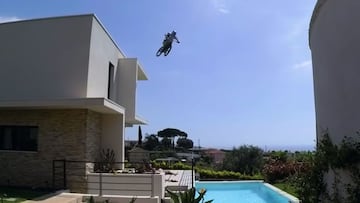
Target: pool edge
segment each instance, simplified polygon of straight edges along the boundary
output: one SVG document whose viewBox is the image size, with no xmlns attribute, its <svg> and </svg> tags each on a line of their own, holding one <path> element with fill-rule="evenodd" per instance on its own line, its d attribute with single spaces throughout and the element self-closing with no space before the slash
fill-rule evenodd
<svg viewBox="0 0 360 203">
<path fill-rule="evenodd" d="M 263 183 L 263 185 L 269 189 L 274 191 L 278 193 L 288 199 L 289 199 L 289 203 L 301 203 L 300 199 L 272 185 L 268 183 L 263 180 L 249 180 L 229 181 L 223 180 L 225 181 L 195 181 L 195 183 L 198 183 L 205 182 L 208 184 L 215 184 L 220 182 L 225 183 L 229 182 L 230 183 L 237 183 L 235 182 L 244 183 Z"/>
<path fill-rule="evenodd" d="M 276 187 L 268 183 L 264 182 L 264 185 L 269 188 L 279 193 L 289 199 L 290 199 L 290 202 L 288 203 L 300 203 L 301 201 L 296 197 Z"/>
<path fill-rule="evenodd" d="M 238 182 L 245 183 L 250 183 L 254 182 L 265 183 L 264 180 L 241 180 L 235 181 L 231 180 L 217 181 L 213 180 L 215 181 L 195 181 L 195 183 L 197 182 L 201 183 L 199 182 L 214 183 L 225 182 L 223 183 L 227 182 L 234 183 Z"/>
</svg>

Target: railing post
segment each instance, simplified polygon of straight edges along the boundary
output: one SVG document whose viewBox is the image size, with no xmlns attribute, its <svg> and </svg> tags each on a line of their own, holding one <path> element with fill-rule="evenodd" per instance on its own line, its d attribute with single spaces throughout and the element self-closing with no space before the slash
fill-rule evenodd
<svg viewBox="0 0 360 203">
<path fill-rule="evenodd" d="M 55 160 L 53 160 L 52 163 L 52 187 L 55 191 Z"/>
<path fill-rule="evenodd" d="M 62 189 L 66 189 L 67 187 L 67 182 L 66 167 L 66 161 L 64 158 L 63 163 L 63 178 L 64 182 L 63 186 L 64 188 Z"/>
<path fill-rule="evenodd" d="M 154 184 L 154 173 L 152 173 L 151 184 L 151 197 L 154 197 L 154 187 L 155 189 Z"/>
<path fill-rule="evenodd" d="M 99 196 L 102 196 L 102 172 L 100 172 L 99 177 Z"/>
<path fill-rule="evenodd" d="M 192 168 L 191 166 L 192 174 L 191 176 L 192 180 L 191 178 L 192 188 L 194 188 L 194 160 L 192 157 Z"/>
</svg>

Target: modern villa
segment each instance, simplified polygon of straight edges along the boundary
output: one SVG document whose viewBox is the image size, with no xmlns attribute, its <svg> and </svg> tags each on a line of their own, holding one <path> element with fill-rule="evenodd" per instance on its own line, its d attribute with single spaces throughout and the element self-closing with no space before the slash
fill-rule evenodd
<svg viewBox="0 0 360 203">
<path fill-rule="evenodd" d="M 94 14 L 58 17 L 4 23 L 0 24 L 0 178 L 0 184 L 14 186 L 49 187 L 53 182 L 52 169 L 53 160 L 87 161 L 92 162 L 98 160 L 102 149 L 114 149 L 116 161 L 124 162 L 124 128 L 147 123 L 136 115 L 136 91 L 137 81 L 148 79 L 137 58 L 127 58 Z M 87 166 L 83 164 L 82 171 L 85 175 Z M 74 185 L 67 179 L 70 189 Z"/>
<path fill-rule="evenodd" d="M 146 124 L 136 113 L 136 90 L 138 82 L 148 79 L 137 58 L 127 58 L 105 28 L 94 14 L 55 17 L 0 23 L 0 186 L 14 186 L 40 188 L 67 189 L 57 194 L 76 198 L 65 202 L 81 202 L 83 197 L 107 198 L 110 202 L 130 202 L 132 197 L 136 197 L 136 203 L 170 203 L 170 198 L 166 196 L 166 190 L 183 191 L 195 186 L 195 178 L 193 160 L 201 156 L 190 153 L 183 153 L 177 155 L 192 162 L 190 170 L 171 170 L 155 169 L 149 164 L 150 170 L 137 170 L 133 165 L 125 167 L 125 128 Z M 315 84 L 318 127 L 323 125 L 331 128 L 335 121 L 328 122 L 328 115 L 322 116 L 322 99 L 332 95 L 323 92 L 323 64 L 330 66 L 322 60 L 322 47 L 321 36 L 325 34 L 317 28 L 326 17 L 318 16 L 310 31 L 311 37 L 310 42 L 313 52 L 314 72 L 321 71 L 314 76 L 320 79 Z M 245 186 L 264 192 L 258 197 L 281 199 L 287 202 L 299 202 L 299 200 L 260 180 L 258 181 L 244 181 Z M 94 169 L 101 159 L 103 150 L 113 150 L 116 163 L 116 170 L 103 171 Z M 151 158 L 146 150 L 133 148 L 129 153 L 129 160 L 133 159 L 140 165 L 145 163 L 147 157 Z M 208 155 L 214 158 L 215 164 L 220 164 L 224 161 L 225 153 L 218 150 L 208 150 Z M 360 83 L 353 80 L 355 87 L 360 87 Z M 355 116 L 354 126 L 360 119 Z M 57 172 L 60 172 L 60 181 L 57 180 Z M 338 3 L 333 3 L 330 8 L 336 7 Z M 165 161 L 172 162 L 169 156 Z M 360 97 L 355 101 L 360 102 Z"/>
</svg>

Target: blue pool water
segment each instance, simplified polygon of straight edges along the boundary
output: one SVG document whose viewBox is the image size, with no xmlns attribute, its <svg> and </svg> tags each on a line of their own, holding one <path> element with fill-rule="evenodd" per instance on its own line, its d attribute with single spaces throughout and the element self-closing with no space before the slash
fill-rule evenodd
<svg viewBox="0 0 360 203">
<path fill-rule="evenodd" d="M 202 188 L 206 189 L 207 191 L 205 195 L 205 201 L 209 200 L 214 199 L 213 203 L 287 203 L 291 202 L 290 199 L 272 189 L 266 185 L 262 182 L 258 181 L 254 182 L 239 181 L 231 182 L 225 182 L 220 181 L 216 182 L 196 182 L 195 186 L 198 191 Z"/>
</svg>

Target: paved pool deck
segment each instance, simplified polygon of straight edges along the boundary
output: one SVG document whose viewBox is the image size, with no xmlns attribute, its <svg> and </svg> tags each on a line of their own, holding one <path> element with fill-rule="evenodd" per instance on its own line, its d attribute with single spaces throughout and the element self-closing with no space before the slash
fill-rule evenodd
<svg viewBox="0 0 360 203">
<path fill-rule="evenodd" d="M 165 188 L 167 188 L 171 190 L 180 191 L 182 191 L 191 188 L 193 182 L 194 184 L 195 180 L 192 181 L 192 174 L 191 170 L 165 170 Z"/>
</svg>

